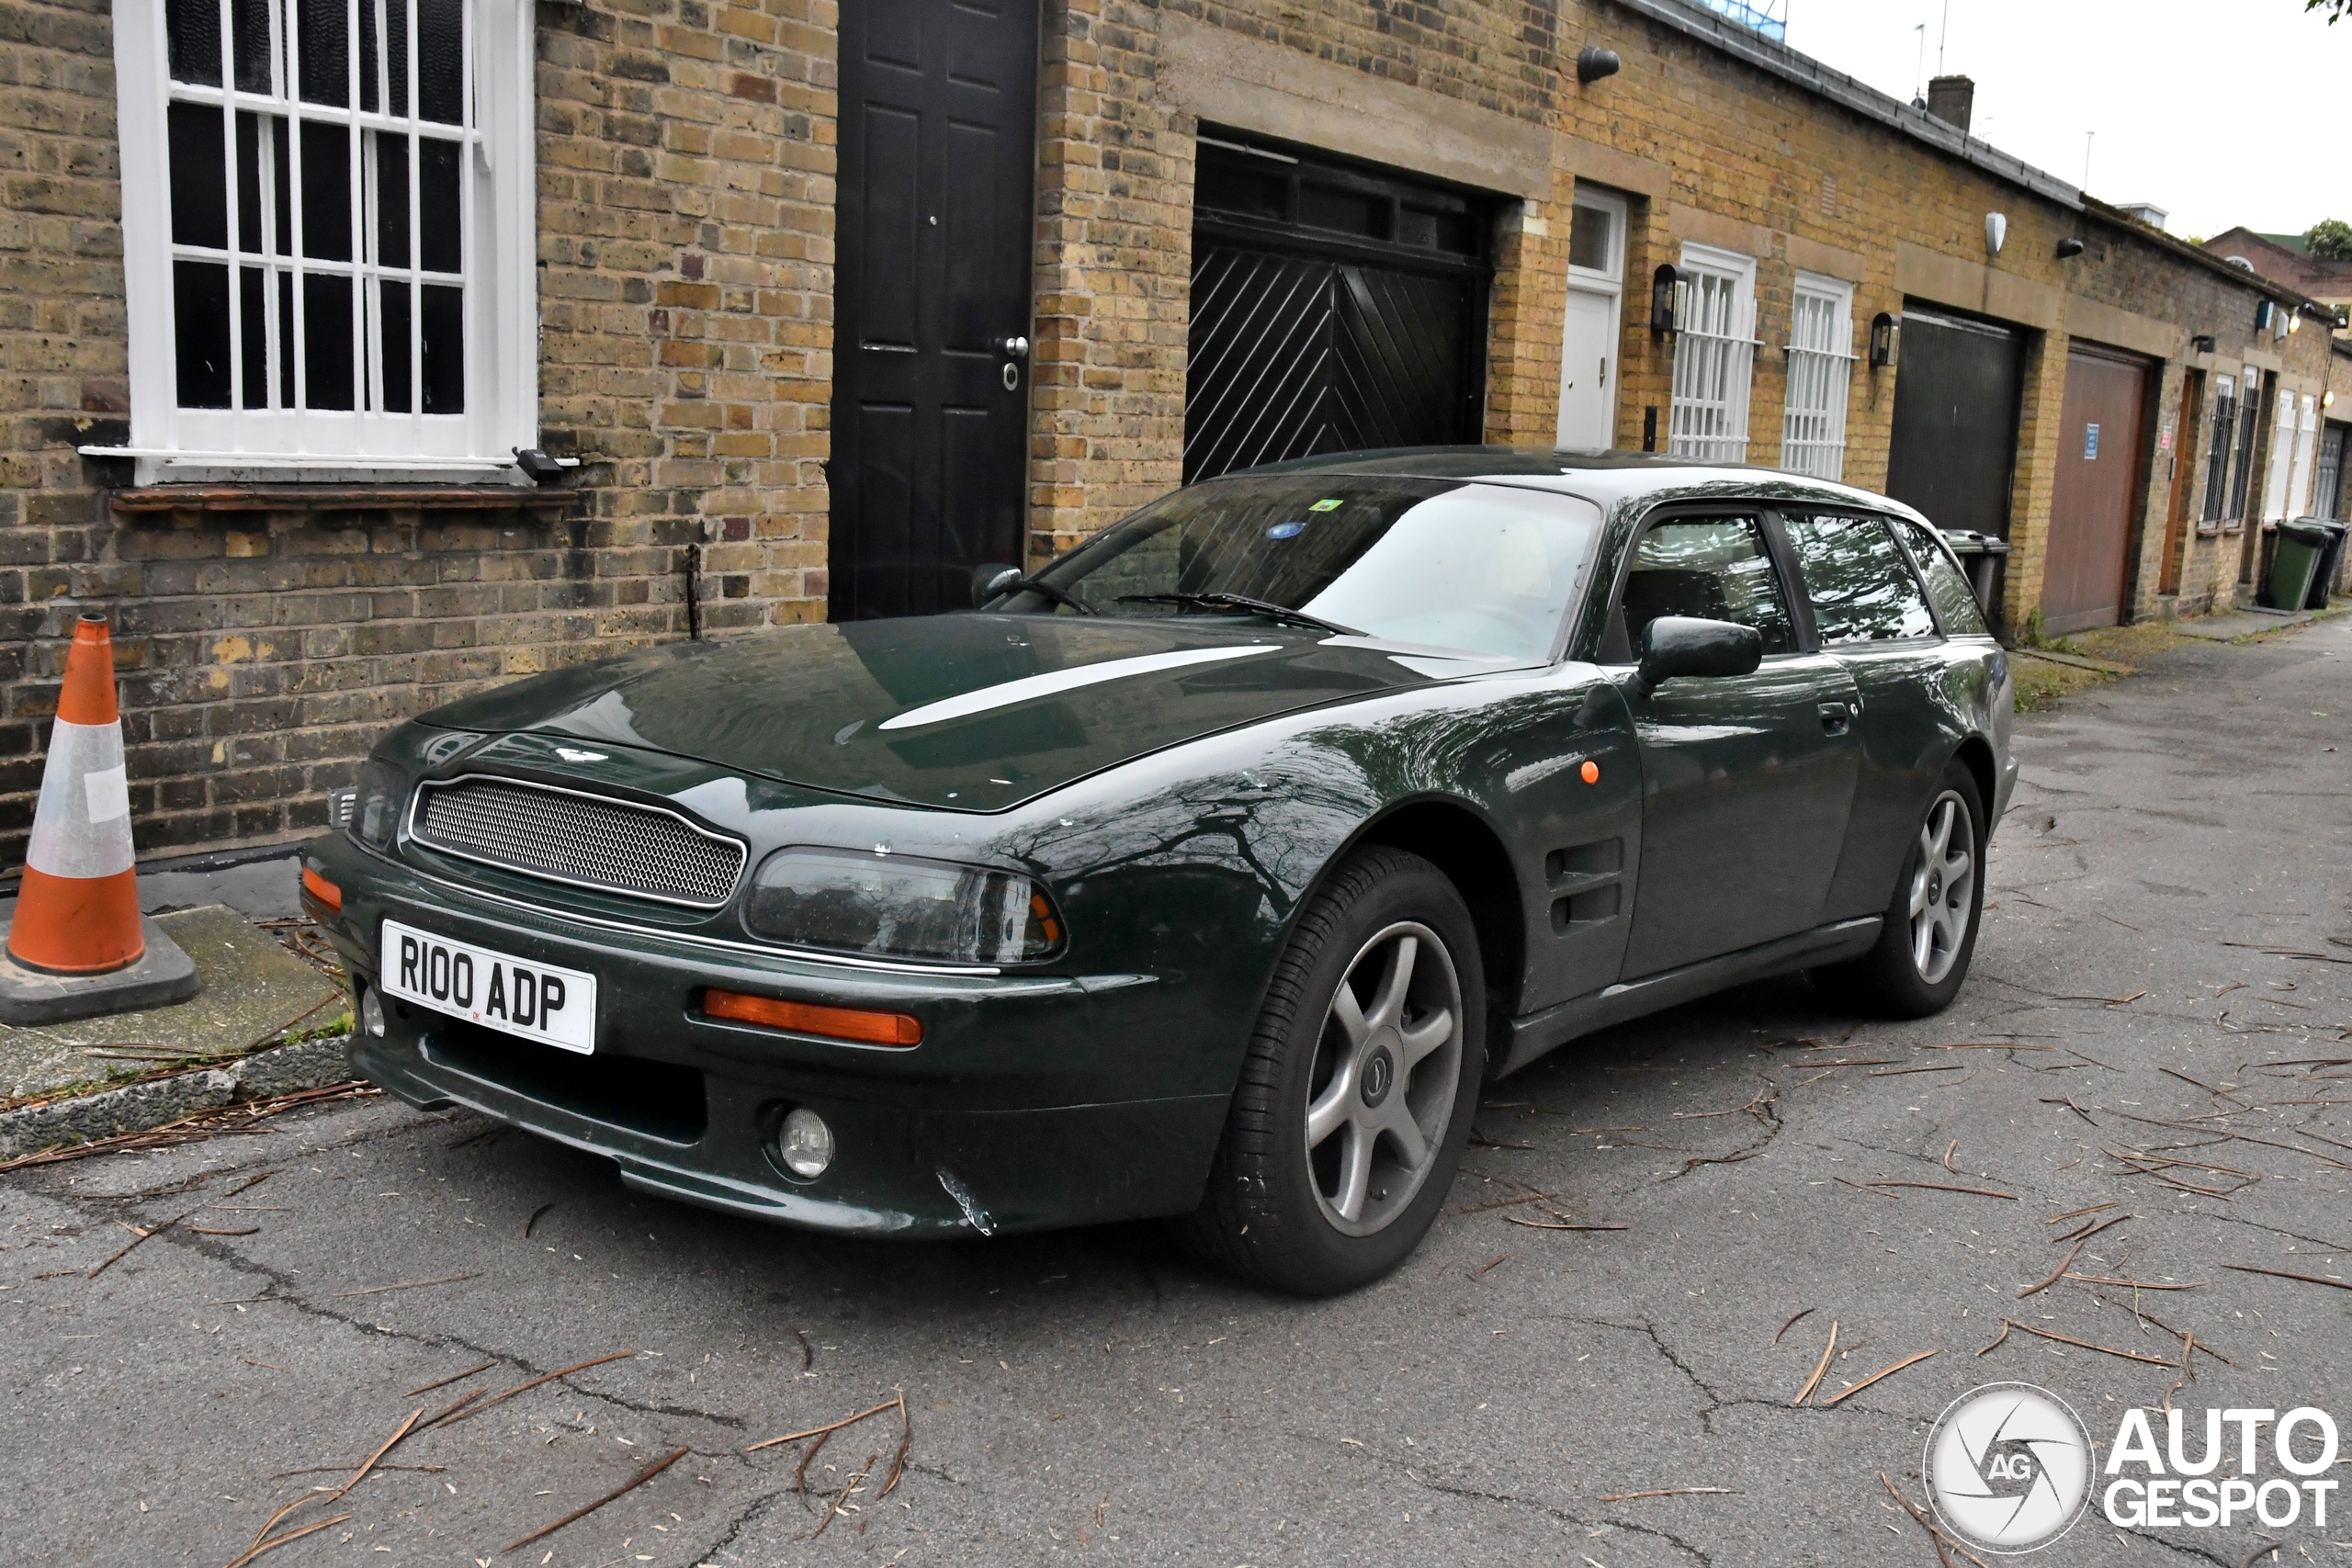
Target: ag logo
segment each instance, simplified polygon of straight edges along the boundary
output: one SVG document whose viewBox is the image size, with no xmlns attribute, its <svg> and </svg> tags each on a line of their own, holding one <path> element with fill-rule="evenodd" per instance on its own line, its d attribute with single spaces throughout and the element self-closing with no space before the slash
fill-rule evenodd
<svg viewBox="0 0 2352 1568">
<path fill-rule="evenodd" d="M 2049 1392 L 2026 1383 L 1997 1383 L 1973 1390 L 1948 1406 L 1928 1436 L 1922 1472 L 1936 1514 L 1949 1531 L 1976 1551 L 2020 1554 L 2044 1547 L 2063 1535 L 2082 1514 L 2090 1492 L 2091 1453 L 2087 1433 L 2070 1407 Z"/>
</svg>

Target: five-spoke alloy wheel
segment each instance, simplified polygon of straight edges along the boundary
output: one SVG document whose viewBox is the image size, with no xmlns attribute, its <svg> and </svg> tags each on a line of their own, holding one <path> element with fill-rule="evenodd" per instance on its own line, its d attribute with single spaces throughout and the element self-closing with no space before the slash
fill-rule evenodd
<svg viewBox="0 0 2352 1568">
<path fill-rule="evenodd" d="M 1909 893 L 1909 932 L 1913 962 L 1922 980 L 1931 987 L 1942 981 L 1961 957 L 1962 940 L 1973 924 L 1975 865 L 1973 823 L 1967 802 L 1955 791 L 1946 789 L 1930 807 L 1919 832 Z"/>
<path fill-rule="evenodd" d="M 1965 979 L 1979 923 L 1984 887 L 1982 848 L 1987 837 L 1980 788 L 1969 767 L 1956 759 L 1946 765 L 1907 848 L 1877 942 L 1870 952 L 1853 962 L 1816 971 L 1816 978 L 1875 1011 L 1896 1017 L 1928 1017 L 1948 1006 Z"/>
<path fill-rule="evenodd" d="M 1399 850 L 1375 846 L 1355 852 L 1334 870 L 1300 917 L 1273 976 L 1242 1067 L 1201 1207 L 1182 1224 L 1188 1246 L 1206 1258 L 1254 1280 L 1305 1294 L 1332 1294 L 1363 1285 L 1389 1271 L 1419 1244 L 1444 1201 L 1463 1154 L 1485 1061 L 1486 986 L 1476 930 L 1459 891 L 1434 864 Z"/>
<path fill-rule="evenodd" d="M 1456 1100 L 1463 1038 L 1461 988 L 1451 957 L 1435 931 L 1416 921 L 1401 921 L 1382 930 L 1364 943 L 1331 998 L 1313 1077 L 1313 1097 L 1305 1112 L 1306 1145 L 1312 1183 L 1327 1220 L 1348 1235 L 1369 1235 L 1388 1224 L 1412 1201 L 1431 1169 Z"/>
</svg>

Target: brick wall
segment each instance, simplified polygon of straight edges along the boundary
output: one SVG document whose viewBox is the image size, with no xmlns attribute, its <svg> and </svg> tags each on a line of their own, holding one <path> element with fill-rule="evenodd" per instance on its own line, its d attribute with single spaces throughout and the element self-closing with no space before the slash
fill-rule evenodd
<svg viewBox="0 0 2352 1568">
<path fill-rule="evenodd" d="M 824 614 L 836 124 L 834 0 L 606 0 L 543 8 L 537 22 L 542 419 L 548 448 L 579 456 L 578 499 L 558 513 L 373 507 L 118 516 L 108 496 L 130 474 L 74 457 L 76 443 L 120 440 L 127 404 L 109 13 L 94 0 L 26 0 L 0 42 L 0 863 L 20 852 L 71 618 L 86 603 L 115 610 L 140 840 L 149 850 L 303 831 L 383 726 L 484 682 L 685 633 L 687 570 L 700 559 L 703 624 L 717 633 Z M 1673 345 L 1648 333 L 1646 278 L 1690 240 L 1756 255 L 1761 340 L 1750 391 L 1751 460 L 1777 462 L 1792 289 L 1799 267 L 1850 277 L 1857 330 L 1913 297 L 2023 321 L 2035 329 L 2016 482 L 2011 607 L 2021 617 L 2038 592 L 2069 333 L 2163 338 L 2160 418 L 2177 418 L 2186 333 L 2214 333 L 2219 367 L 2257 351 L 2300 390 L 2324 383 L 2324 333 L 2252 343 L 2255 291 L 2110 214 L 2073 211 L 1605 0 L 1044 0 L 1028 519 L 1033 559 L 1062 548 L 1178 482 L 1181 470 L 1196 120 L 1171 94 L 1167 35 L 1184 27 L 1291 62 L 1345 117 L 1352 85 L 1427 107 L 1428 137 L 1396 137 L 1392 160 L 1424 168 L 1444 137 L 1484 125 L 1520 159 L 1497 235 L 1485 430 L 1490 440 L 1548 443 L 1555 428 L 1571 200 L 1581 177 L 1629 198 L 1623 333 L 1615 367 L 1619 445 L 1637 447 L 1651 408 L 1665 439 Z M 1845 474 L 1873 488 L 1885 477 L 1896 372 L 1854 367 Z M 2182 542 L 2180 608 L 2228 602 L 2236 591 L 2238 536 L 2191 534 Z M 2153 459 L 2133 603 L 2154 612 L 2168 476 Z M 1569 63 L 1589 44 L 1617 50 L 1622 72 L 1579 87 Z M 2007 248 L 1984 265 L 1985 211 L 2009 215 Z M 2053 255 L 2067 235 L 2089 243 L 2076 261 Z"/>
<path fill-rule="evenodd" d="M 345 780 L 387 725 L 484 683 L 684 634 L 688 550 L 703 545 L 703 625 L 717 631 L 823 615 L 835 118 L 832 0 L 599 0 L 543 10 L 538 24 L 540 404 L 545 446 L 581 457 L 578 500 L 560 515 L 375 506 L 338 513 L 253 510 L 117 517 L 107 496 L 130 482 L 129 465 L 79 459 L 74 445 L 121 440 L 127 404 L 111 32 L 104 4 L 20 5 L 0 41 L 0 350 L 7 363 L 0 406 L 0 865 L 22 855 L 71 623 L 85 604 L 113 613 L 137 836 L 142 851 L 294 834 L 322 823 L 324 790 Z"/>
</svg>

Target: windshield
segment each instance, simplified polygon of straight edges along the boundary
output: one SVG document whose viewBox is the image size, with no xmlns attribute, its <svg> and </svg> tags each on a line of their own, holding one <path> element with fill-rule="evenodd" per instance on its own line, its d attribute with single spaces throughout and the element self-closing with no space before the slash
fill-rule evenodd
<svg viewBox="0 0 2352 1568">
<path fill-rule="evenodd" d="M 1035 584 L 990 604 L 991 609 L 1019 613 L 1272 619 L 1268 605 L 1382 639 L 1532 663 L 1549 660 L 1565 614 L 1583 578 L 1601 521 L 1598 507 L 1577 498 L 1495 485 L 1395 478 L 1310 474 L 1215 480 L 1173 492 L 1114 525 L 1035 574 Z M 1260 601 L 1259 609 L 1214 598 L 1218 594 Z"/>
</svg>

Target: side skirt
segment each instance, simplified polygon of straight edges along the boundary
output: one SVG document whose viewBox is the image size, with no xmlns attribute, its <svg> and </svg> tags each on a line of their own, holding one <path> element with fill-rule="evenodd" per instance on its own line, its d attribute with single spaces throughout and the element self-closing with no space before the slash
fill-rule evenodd
<svg viewBox="0 0 2352 1568">
<path fill-rule="evenodd" d="M 1611 986 L 1531 1014 L 1511 1018 L 1498 1029 L 1504 1049 L 1496 1077 L 1513 1072 L 1575 1038 L 1733 987 L 1793 970 L 1852 959 L 1866 953 L 1878 939 L 1883 917 L 1873 915 L 1828 924 L 1718 957 Z"/>
</svg>

